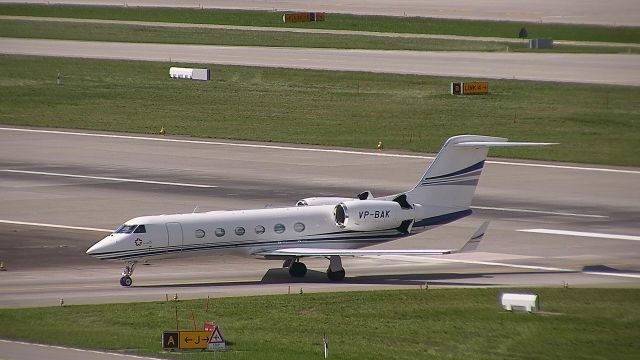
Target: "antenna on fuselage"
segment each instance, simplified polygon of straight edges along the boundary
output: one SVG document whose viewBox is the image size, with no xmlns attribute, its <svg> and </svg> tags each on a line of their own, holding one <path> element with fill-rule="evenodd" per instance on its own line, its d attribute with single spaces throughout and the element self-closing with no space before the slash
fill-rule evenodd
<svg viewBox="0 0 640 360">
<path fill-rule="evenodd" d="M 192 213 L 196 213 L 197 209 L 198 211 L 199 206 L 197 205 L 196 205 Z"/>
</svg>

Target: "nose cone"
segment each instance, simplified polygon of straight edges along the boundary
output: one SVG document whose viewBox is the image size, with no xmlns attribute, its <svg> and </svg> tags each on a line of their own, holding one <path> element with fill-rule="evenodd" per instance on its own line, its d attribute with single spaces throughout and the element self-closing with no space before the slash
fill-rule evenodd
<svg viewBox="0 0 640 360">
<path fill-rule="evenodd" d="M 89 248 L 86 252 L 86 254 L 97 257 L 101 254 L 103 254 L 108 251 L 111 246 L 113 242 L 113 239 L 109 236 L 108 236 L 98 242 Z"/>
</svg>

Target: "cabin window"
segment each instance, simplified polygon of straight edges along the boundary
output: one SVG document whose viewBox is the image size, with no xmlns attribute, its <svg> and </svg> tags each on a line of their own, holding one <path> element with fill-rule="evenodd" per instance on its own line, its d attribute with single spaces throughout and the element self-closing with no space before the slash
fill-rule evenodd
<svg viewBox="0 0 640 360">
<path fill-rule="evenodd" d="M 115 231 L 115 233 L 122 233 L 129 234 L 133 232 L 137 225 L 130 225 L 124 224 Z"/>
<path fill-rule="evenodd" d="M 303 223 L 299 222 L 298 222 L 294 224 L 294 231 L 299 232 L 303 232 L 305 229 L 305 225 Z"/>
<path fill-rule="evenodd" d="M 239 236 L 241 236 L 245 234 L 245 229 L 242 227 L 239 227 L 235 228 L 235 234 Z"/>
<path fill-rule="evenodd" d="M 256 235 L 257 234 L 261 234 L 265 233 L 265 227 L 261 225 L 257 225 L 255 228 Z"/>
<path fill-rule="evenodd" d="M 134 233 L 146 233 L 146 229 L 145 225 L 139 225 L 134 231 Z"/>
<path fill-rule="evenodd" d="M 222 228 L 218 228 L 215 230 L 215 234 L 217 237 L 221 237 L 225 235 L 225 230 Z"/>
<path fill-rule="evenodd" d="M 285 226 L 282 224 L 276 224 L 274 227 L 274 231 L 279 234 L 283 233 L 285 230 Z"/>
<path fill-rule="evenodd" d="M 196 231 L 195 229 L 195 237 L 198 238 L 204 238 L 205 234 L 205 231 L 201 229 L 197 229 Z"/>
</svg>

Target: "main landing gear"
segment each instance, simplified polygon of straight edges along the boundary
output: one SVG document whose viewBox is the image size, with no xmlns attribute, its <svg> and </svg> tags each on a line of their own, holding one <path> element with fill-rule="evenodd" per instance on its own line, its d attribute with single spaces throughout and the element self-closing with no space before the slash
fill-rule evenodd
<svg viewBox="0 0 640 360">
<path fill-rule="evenodd" d="M 122 273 L 122 277 L 120 279 L 120 285 L 124 287 L 128 287 L 132 285 L 133 280 L 132 282 L 131 275 L 132 275 L 135 268 L 137 262 L 134 261 L 128 262 L 124 269 Z"/>
<path fill-rule="evenodd" d="M 345 271 L 342 265 L 340 256 L 334 256 L 329 256 L 330 263 L 326 273 L 328 278 L 333 281 L 342 281 L 345 277 Z M 296 278 L 300 278 L 305 276 L 307 272 L 307 268 L 305 264 L 301 262 L 299 258 L 287 258 L 283 264 L 283 268 L 288 268 L 290 276 Z"/>
</svg>

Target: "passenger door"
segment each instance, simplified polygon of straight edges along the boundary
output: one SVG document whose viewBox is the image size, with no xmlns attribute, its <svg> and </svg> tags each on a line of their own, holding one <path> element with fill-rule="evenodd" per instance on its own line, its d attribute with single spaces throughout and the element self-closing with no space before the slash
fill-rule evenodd
<svg viewBox="0 0 640 360">
<path fill-rule="evenodd" d="M 181 252 L 183 244 L 183 233 L 181 224 L 176 222 L 172 222 L 170 223 L 166 223 L 166 227 L 168 236 L 168 253 L 177 253 Z"/>
</svg>

